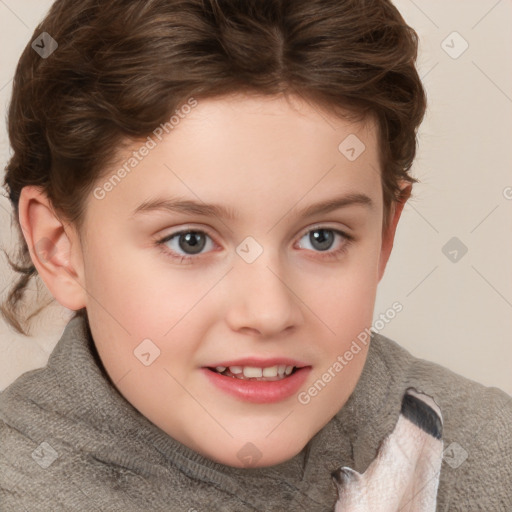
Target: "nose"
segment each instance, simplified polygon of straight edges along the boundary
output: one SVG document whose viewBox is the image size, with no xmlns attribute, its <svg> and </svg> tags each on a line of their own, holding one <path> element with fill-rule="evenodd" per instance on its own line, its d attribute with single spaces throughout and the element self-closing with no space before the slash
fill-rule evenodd
<svg viewBox="0 0 512 512">
<path fill-rule="evenodd" d="M 238 261 L 229 276 L 228 307 L 226 320 L 231 329 L 235 331 L 255 334 L 265 337 L 274 337 L 287 330 L 291 331 L 298 327 L 303 321 L 302 311 L 300 307 L 301 301 L 294 291 L 293 283 L 276 258 L 263 254 L 254 262 L 249 264 L 242 260 Z"/>
</svg>

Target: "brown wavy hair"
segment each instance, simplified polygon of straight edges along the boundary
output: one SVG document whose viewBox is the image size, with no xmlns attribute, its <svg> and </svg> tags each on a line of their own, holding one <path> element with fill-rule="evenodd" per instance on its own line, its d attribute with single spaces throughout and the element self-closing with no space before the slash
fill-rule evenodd
<svg viewBox="0 0 512 512">
<path fill-rule="evenodd" d="M 419 38 L 389 0 L 105 0 L 56 0 L 21 55 L 14 77 L 12 97 L 8 114 L 8 131 L 13 153 L 7 165 L 4 184 L 15 213 L 13 221 L 19 237 L 18 263 L 7 261 L 19 275 L 0 308 L 1 314 L 15 330 L 27 336 L 25 325 L 42 307 L 22 319 L 20 308 L 28 282 L 38 275 L 19 225 L 18 206 L 21 189 L 29 184 L 42 187 L 62 221 L 73 223 L 79 231 L 82 226 L 85 197 L 112 162 L 115 148 L 149 135 L 189 98 L 210 98 L 236 92 L 247 92 L 261 95 L 296 94 L 321 109 L 345 118 L 363 120 L 372 115 L 379 129 L 379 152 L 385 214 L 384 229 L 392 202 L 402 201 L 398 181 L 418 182 L 408 174 L 416 153 L 417 131 L 426 111 L 426 96 L 415 66 Z M 30 45 L 44 31 L 57 40 L 58 48 L 44 59 Z M 74 316 L 87 316 L 84 307 Z"/>
</svg>

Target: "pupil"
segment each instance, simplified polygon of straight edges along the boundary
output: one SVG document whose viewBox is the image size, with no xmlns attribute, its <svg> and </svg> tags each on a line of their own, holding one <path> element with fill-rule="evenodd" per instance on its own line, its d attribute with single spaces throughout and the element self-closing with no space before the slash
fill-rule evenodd
<svg viewBox="0 0 512 512">
<path fill-rule="evenodd" d="M 313 244 L 317 243 L 321 246 L 317 247 L 317 248 L 322 251 L 330 248 L 332 244 L 333 240 L 333 235 L 332 231 L 324 229 L 319 229 L 311 232 L 310 235 L 310 240 Z"/>
<path fill-rule="evenodd" d="M 199 253 L 203 249 L 205 244 L 205 240 L 203 234 L 195 232 L 189 232 L 180 236 L 180 243 L 179 241 L 180 248 L 187 252 L 194 254 Z"/>
</svg>

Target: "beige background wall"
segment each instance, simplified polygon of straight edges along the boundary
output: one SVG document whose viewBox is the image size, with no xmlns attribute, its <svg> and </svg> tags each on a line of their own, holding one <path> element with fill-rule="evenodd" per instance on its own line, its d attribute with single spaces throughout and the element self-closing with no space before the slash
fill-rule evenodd
<svg viewBox="0 0 512 512">
<path fill-rule="evenodd" d="M 512 3 L 508 0 L 467 0 L 462 3 L 458 0 L 396 0 L 395 4 L 420 37 L 419 70 L 427 91 L 429 104 L 427 115 L 419 134 L 419 150 L 412 174 L 422 181 L 414 188 L 414 197 L 405 208 L 397 233 L 394 250 L 378 292 L 375 314 L 375 321 L 397 300 L 404 309 L 382 329 L 380 323 L 374 323 L 376 330 L 400 343 L 415 355 L 437 362 L 461 374 L 490 386 L 498 386 L 512 395 L 512 116 Z M 9 154 L 4 120 L 16 61 L 52 1 L 48 0 L 0 0 L 0 109 L 2 116 L 0 131 L 0 159 L 2 171 Z M 17 335 L 0 321 L 0 390 L 25 371 L 43 366 L 62 332 L 67 312 L 56 303 L 35 324 L 36 337 L 28 338 Z M 15 243 L 11 222 L 11 209 L 7 198 L 0 197 L 0 245 L 6 249 Z M 0 295 L 4 296 L 13 277 L 4 256 L 0 255 Z M 463 245 L 468 252 L 462 256 Z"/>
</svg>

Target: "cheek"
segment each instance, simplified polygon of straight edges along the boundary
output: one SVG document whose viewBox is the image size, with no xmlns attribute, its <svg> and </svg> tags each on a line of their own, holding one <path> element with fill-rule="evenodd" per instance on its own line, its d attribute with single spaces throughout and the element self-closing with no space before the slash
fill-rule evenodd
<svg viewBox="0 0 512 512">
<path fill-rule="evenodd" d="M 146 326 L 151 326 L 152 332 L 164 333 L 190 310 L 206 290 L 208 283 L 199 280 L 197 273 L 191 272 L 166 264 L 165 259 L 157 247 L 140 248 L 122 240 L 117 240 L 111 237 L 100 237 L 109 239 L 108 245 L 99 244 L 97 239 L 90 244 L 85 259 L 85 285 L 91 299 L 87 309 L 104 308 L 130 331 L 140 331 Z"/>
<path fill-rule="evenodd" d="M 164 383 L 169 387 L 169 374 L 157 370 L 164 367 L 177 376 L 184 374 L 193 362 L 191 357 L 201 336 L 201 324 L 198 320 L 203 310 L 199 301 L 212 285 L 205 278 L 201 282 L 190 273 L 166 268 L 165 264 L 158 265 L 141 250 L 127 249 L 104 253 L 101 247 L 96 252 L 92 251 L 87 255 L 86 279 L 89 301 L 87 308 L 93 334 L 101 357 L 114 382 L 122 380 L 119 387 L 131 396 L 143 391 L 135 387 L 130 391 L 130 382 L 146 382 L 148 386 L 160 389 Z M 144 346 L 144 352 L 150 352 L 151 366 L 147 367 L 136 357 Z M 130 379 L 122 378 L 130 372 Z"/>
<path fill-rule="evenodd" d="M 312 416 L 320 418 L 332 417 L 344 404 L 352 392 L 359 378 L 365 362 L 368 348 L 369 337 L 368 330 L 372 323 L 377 280 L 369 267 L 358 260 L 358 264 L 347 266 L 346 270 L 333 275 L 328 287 L 317 288 L 314 297 L 315 306 L 314 311 L 321 320 L 318 324 L 324 335 L 318 337 L 321 356 L 314 381 L 309 388 L 304 390 L 302 397 L 307 405 Z"/>
<path fill-rule="evenodd" d="M 150 258 L 142 251 L 134 251 L 132 255 L 125 254 L 114 263 L 109 263 L 102 282 L 101 299 L 102 303 L 108 306 L 108 315 L 101 307 L 96 309 L 96 325 L 108 325 L 114 341 L 110 347 L 104 349 L 105 353 L 110 352 L 112 364 L 121 365 L 134 371 L 134 376 L 151 380 L 155 378 L 157 368 L 165 367 L 174 375 L 182 380 L 195 364 L 194 356 L 204 337 L 215 307 L 214 294 L 214 284 L 219 281 L 218 272 L 209 273 L 177 268 L 158 261 L 158 257 Z M 133 353 L 144 339 L 149 339 L 157 348 L 149 345 L 152 350 L 159 350 L 159 356 L 151 366 L 152 371 L 148 372 L 133 358 Z M 169 376 L 164 372 L 162 379 Z"/>
<path fill-rule="evenodd" d="M 335 265 L 326 270 L 322 278 L 317 275 L 309 280 L 307 296 L 311 299 L 311 309 L 321 318 L 325 318 L 327 323 L 338 334 L 352 332 L 366 323 L 371 323 L 378 282 L 378 252 L 373 245 L 351 252 L 348 257 L 337 266 Z"/>
</svg>

